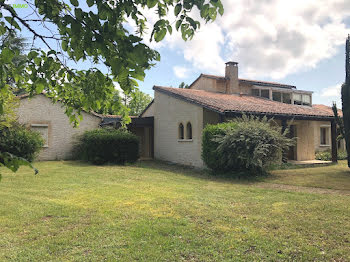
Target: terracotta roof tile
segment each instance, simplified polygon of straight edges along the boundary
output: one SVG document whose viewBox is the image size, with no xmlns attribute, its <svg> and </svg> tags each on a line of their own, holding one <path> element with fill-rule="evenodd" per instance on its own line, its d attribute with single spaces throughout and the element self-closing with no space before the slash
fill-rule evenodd
<svg viewBox="0 0 350 262">
<path fill-rule="evenodd" d="M 333 111 L 332 107 L 331 107 L 324 105 L 320 104 L 316 104 L 314 105 L 313 106 L 313 107 L 319 110 L 321 110 L 333 115 Z M 341 118 L 343 115 L 342 110 L 340 109 L 338 109 L 338 114 Z"/>
<path fill-rule="evenodd" d="M 187 89 L 174 88 L 154 86 L 153 90 L 159 91 L 186 101 L 197 104 L 211 110 L 221 113 L 231 112 L 256 114 L 281 115 L 309 117 L 328 118 L 333 117 L 333 113 L 330 111 L 323 108 L 296 105 L 286 104 L 266 99 L 245 95 L 242 96 L 210 92 L 201 90 Z"/>
</svg>

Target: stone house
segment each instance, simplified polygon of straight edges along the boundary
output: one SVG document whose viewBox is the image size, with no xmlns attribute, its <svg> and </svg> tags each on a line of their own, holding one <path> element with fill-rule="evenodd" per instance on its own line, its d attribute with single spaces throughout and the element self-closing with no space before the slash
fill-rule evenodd
<svg viewBox="0 0 350 262">
<path fill-rule="evenodd" d="M 243 79 L 238 78 L 238 63 L 228 61 L 225 68 L 225 76 L 218 76 L 202 74 L 190 85 L 188 89 L 154 86 L 154 100 L 139 117 L 154 117 L 154 158 L 195 167 L 205 167 L 201 157 L 201 142 L 202 130 L 208 124 L 214 124 L 229 120 L 233 118 L 242 116 L 242 114 L 271 117 L 284 128 L 290 125 L 290 135 L 297 138 L 297 143 L 288 153 L 288 159 L 297 161 L 314 160 L 316 151 L 327 150 L 332 150 L 334 161 L 337 152 L 336 125 L 331 108 L 321 105 L 312 105 L 312 92 L 308 91 L 298 90 L 295 86 L 278 83 Z M 344 147 L 342 142 L 339 147 Z"/>
</svg>

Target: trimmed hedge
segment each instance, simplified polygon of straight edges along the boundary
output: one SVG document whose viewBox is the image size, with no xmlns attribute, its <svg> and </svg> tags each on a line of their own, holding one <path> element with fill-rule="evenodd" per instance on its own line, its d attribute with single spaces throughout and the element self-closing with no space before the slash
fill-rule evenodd
<svg viewBox="0 0 350 262">
<path fill-rule="evenodd" d="M 21 157 L 25 159 L 30 162 L 34 161 L 35 158 L 41 149 L 44 144 L 44 142 L 40 134 L 32 131 L 28 129 L 21 125 L 15 125 L 10 128 L 5 128 L 0 131 L 0 144 L 1 152 L 7 152 L 12 154 L 18 157 Z"/>
<path fill-rule="evenodd" d="M 106 128 L 104 129 L 100 129 L 88 131 L 81 135 L 75 149 L 75 153 L 78 159 L 90 162 L 94 164 L 103 164 L 107 163 L 122 164 L 135 162 L 139 157 L 139 140 L 137 136 L 127 131 Z"/>
<path fill-rule="evenodd" d="M 281 128 L 265 118 L 260 119 L 253 117 L 242 116 L 242 118 L 238 118 L 229 123 L 219 124 L 214 126 L 210 125 L 205 128 L 203 132 L 202 151 L 202 158 L 206 165 L 212 170 L 222 172 L 241 171 L 248 172 L 247 174 L 259 175 L 265 173 L 269 165 L 282 159 L 282 150 L 285 150 L 295 142 L 286 137 L 286 133 L 282 134 Z"/>
</svg>

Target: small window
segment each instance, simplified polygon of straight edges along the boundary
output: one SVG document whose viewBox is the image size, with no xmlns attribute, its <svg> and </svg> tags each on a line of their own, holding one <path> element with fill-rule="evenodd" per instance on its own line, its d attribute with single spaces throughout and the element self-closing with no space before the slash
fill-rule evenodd
<svg viewBox="0 0 350 262">
<path fill-rule="evenodd" d="M 282 100 L 281 101 L 282 97 L 282 93 L 278 92 L 273 92 L 272 95 L 273 100 L 276 101 L 281 102 Z"/>
<path fill-rule="evenodd" d="M 184 127 L 182 123 L 180 123 L 178 129 L 178 139 L 183 140 L 184 138 Z"/>
<path fill-rule="evenodd" d="M 269 99 L 270 97 L 270 92 L 271 91 L 262 89 L 261 92 L 261 97 Z"/>
<path fill-rule="evenodd" d="M 321 127 L 320 130 L 320 145 L 329 145 L 328 140 L 328 129 L 330 128 L 325 127 Z"/>
<path fill-rule="evenodd" d="M 186 139 L 192 139 L 192 126 L 190 122 L 188 122 L 186 128 Z"/>
<path fill-rule="evenodd" d="M 48 147 L 49 145 L 48 129 L 48 125 L 46 124 L 31 124 L 31 125 L 30 129 L 35 132 L 39 133 L 42 137 L 44 141 L 44 143 L 43 147 Z"/>
</svg>

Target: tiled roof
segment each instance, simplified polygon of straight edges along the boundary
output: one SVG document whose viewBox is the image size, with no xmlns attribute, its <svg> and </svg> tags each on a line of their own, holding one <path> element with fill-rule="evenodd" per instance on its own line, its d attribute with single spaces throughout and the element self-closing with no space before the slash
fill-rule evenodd
<svg viewBox="0 0 350 262">
<path fill-rule="evenodd" d="M 164 93 L 169 95 L 204 107 L 210 110 L 220 113 L 238 113 L 259 114 L 263 114 L 277 116 L 285 116 L 296 117 L 296 116 L 313 118 L 329 118 L 333 117 L 333 113 L 323 108 L 296 105 L 286 104 L 266 99 L 245 95 L 234 95 L 210 92 L 201 90 L 187 89 L 174 88 L 154 86 L 154 90 Z"/>
<path fill-rule="evenodd" d="M 333 111 L 332 107 L 331 107 L 324 105 L 320 104 L 317 104 L 313 105 L 313 107 L 319 110 L 322 110 L 328 113 L 333 115 Z M 342 110 L 338 108 L 338 114 L 341 118 L 343 116 L 342 111 Z"/>
<path fill-rule="evenodd" d="M 248 83 L 248 84 L 264 86 L 275 87 L 283 88 L 294 89 L 297 87 L 293 85 L 289 85 L 281 83 L 264 81 L 255 80 L 243 79 L 240 78 L 239 81 L 241 83 Z M 200 77 L 204 77 L 219 80 L 226 80 L 226 78 L 221 76 L 212 75 L 206 74 L 201 74 L 197 80 L 194 81 L 196 82 Z"/>
</svg>

